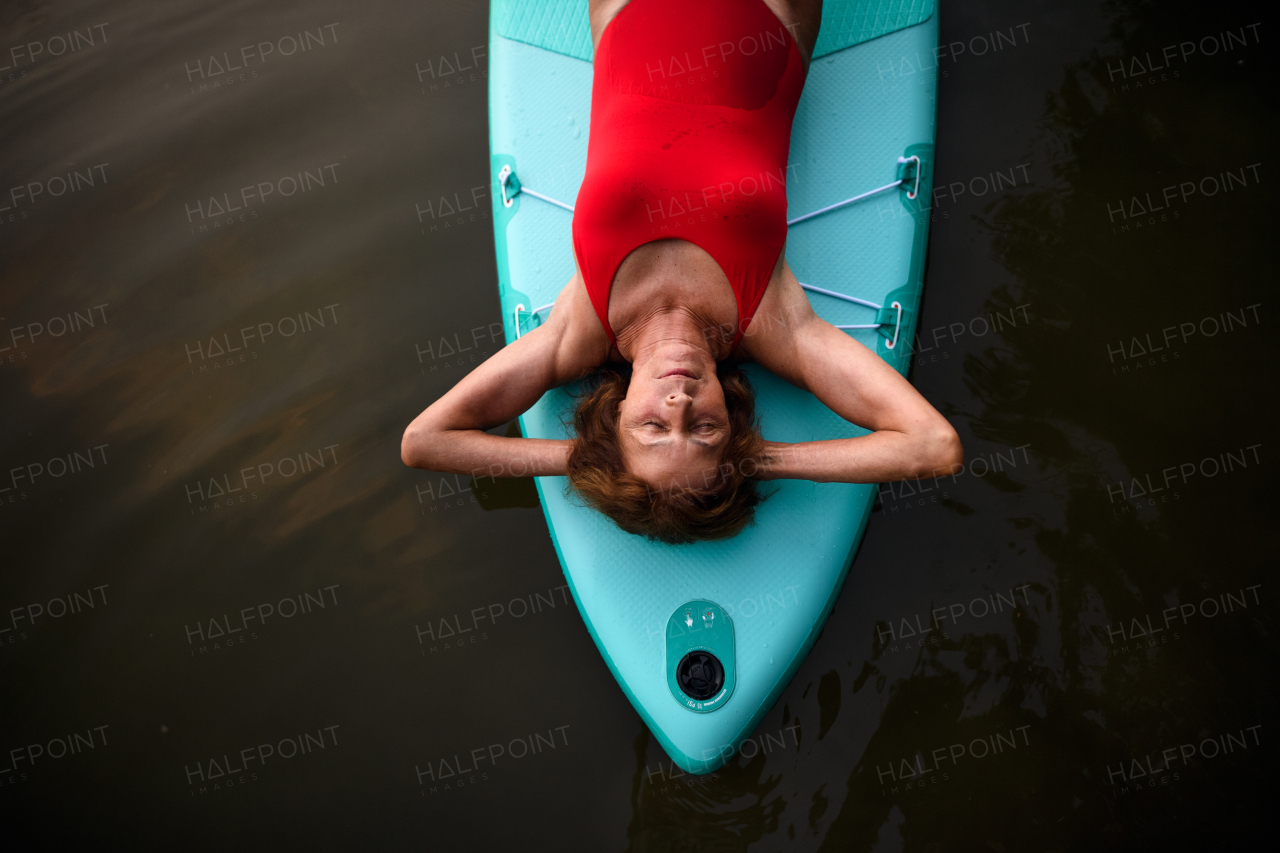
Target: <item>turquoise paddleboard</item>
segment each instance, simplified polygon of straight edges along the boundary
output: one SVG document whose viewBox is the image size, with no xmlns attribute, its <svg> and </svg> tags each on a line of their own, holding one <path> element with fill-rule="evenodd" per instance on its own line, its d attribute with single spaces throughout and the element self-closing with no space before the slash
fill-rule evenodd
<svg viewBox="0 0 1280 853">
<path fill-rule="evenodd" d="M 546 520 L 579 611 L 602 656 L 630 701 L 673 760 L 688 773 L 708 773 L 723 765 L 752 732 L 796 672 L 830 613 L 870 515 L 877 486 L 784 481 L 767 484 L 776 491 L 757 512 L 757 524 L 732 540 L 671 547 L 628 534 L 568 495 L 566 478 L 549 477 L 536 480 Z M 902 179 L 903 184 L 790 227 L 785 256 L 801 282 L 872 303 L 871 308 L 813 291 L 809 298 L 820 315 L 837 326 L 881 326 L 847 331 L 905 374 L 916 324 L 928 231 L 935 119 L 937 18 L 932 0 L 825 0 L 821 31 L 793 129 L 787 177 L 790 220 Z M 496 253 L 501 303 L 508 342 L 536 327 L 574 271 L 570 212 L 531 193 L 572 205 L 585 171 L 591 102 L 592 50 L 586 0 L 492 0 L 490 27 L 490 138 Z M 749 364 L 765 438 L 788 443 L 863 435 L 808 394 Z M 573 389 L 551 391 L 519 419 L 525 437 L 564 438 Z"/>
</svg>

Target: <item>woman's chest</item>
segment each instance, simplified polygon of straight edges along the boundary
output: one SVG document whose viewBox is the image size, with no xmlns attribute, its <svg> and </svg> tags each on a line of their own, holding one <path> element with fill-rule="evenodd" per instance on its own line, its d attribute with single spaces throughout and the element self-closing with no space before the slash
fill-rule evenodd
<svg viewBox="0 0 1280 853">
<path fill-rule="evenodd" d="M 709 326 L 734 328 L 738 319 L 738 303 L 729 280 L 720 266 L 705 250 L 684 240 L 665 239 L 642 245 L 628 255 L 618 268 L 609 296 L 608 314 L 610 323 L 616 334 L 656 313 L 676 309 L 684 310 L 705 320 Z"/>
</svg>

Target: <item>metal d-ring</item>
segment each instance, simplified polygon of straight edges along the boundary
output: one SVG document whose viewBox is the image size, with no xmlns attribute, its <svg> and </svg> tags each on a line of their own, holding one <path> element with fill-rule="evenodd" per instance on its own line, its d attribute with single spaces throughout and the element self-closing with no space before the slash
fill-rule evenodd
<svg viewBox="0 0 1280 853">
<path fill-rule="evenodd" d="M 553 308 L 555 303 L 551 303 L 531 309 L 526 309 L 523 303 L 519 303 L 514 309 L 515 330 L 517 341 L 520 337 L 520 313 L 523 312 L 529 313 L 531 317 L 537 317 L 542 311 Z"/>
<path fill-rule="evenodd" d="M 898 163 L 903 164 L 913 162 L 916 164 L 916 171 L 914 189 L 907 191 L 907 197 L 913 200 L 918 196 L 923 168 L 921 158 L 917 155 L 912 155 L 908 157 L 898 157 Z"/>
<path fill-rule="evenodd" d="M 892 341 L 886 343 L 886 348 L 892 350 L 896 345 L 901 326 L 902 312 L 903 310 L 900 302 L 895 301 L 890 306 L 897 309 L 897 318 L 895 322 L 895 329 Z"/>
<path fill-rule="evenodd" d="M 506 191 L 509 178 L 514 172 L 509 164 L 503 166 L 498 175 L 500 184 L 500 188 L 504 207 L 508 208 L 512 207 L 514 200 L 514 195 L 509 198 Z"/>
</svg>

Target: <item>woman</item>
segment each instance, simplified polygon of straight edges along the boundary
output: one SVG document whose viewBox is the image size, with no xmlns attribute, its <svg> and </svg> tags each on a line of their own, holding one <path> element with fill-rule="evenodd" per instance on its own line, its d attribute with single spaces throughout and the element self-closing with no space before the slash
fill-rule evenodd
<svg viewBox="0 0 1280 853">
<path fill-rule="evenodd" d="M 491 357 L 414 420 L 403 435 L 402 458 L 407 465 L 438 471 L 489 476 L 566 475 L 580 496 L 627 531 L 672 543 L 731 537 L 745 528 L 761 499 L 755 481 L 777 479 L 873 483 L 950 473 L 963 457 L 956 431 L 894 369 L 849 336 L 817 317 L 783 256 L 786 233 L 786 165 L 793 119 L 821 19 L 821 0 L 591 0 L 590 15 L 595 54 L 588 158 L 572 224 L 577 271 L 559 295 L 546 322 Z M 734 365 L 752 360 L 813 395 L 842 417 L 874 432 L 862 437 L 791 444 L 765 441 L 755 429 L 750 386 Z M 594 374 L 593 389 L 579 400 L 573 440 L 515 439 L 484 432 L 525 412 L 550 388 Z"/>
</svg>

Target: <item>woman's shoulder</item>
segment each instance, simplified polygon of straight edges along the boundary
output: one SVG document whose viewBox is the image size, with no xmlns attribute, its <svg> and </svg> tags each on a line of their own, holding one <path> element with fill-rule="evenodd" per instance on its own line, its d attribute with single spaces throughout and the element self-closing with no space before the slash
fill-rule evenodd
<svg viewBox="0 0 1280 853">
<path fill-rule="evenodd" d="M 744 357 L 755 361 L 772 370 L 771 366 L 785 360 L 793 353 L 800 338 L 809 333 L 818 317 L 811 307 L 807 296 L 783 257 L 737 349 Z"/>
<path fill-rule="evenodd" d="M 593 45 L 593 54 L 598 47 L 599 42 L 604 30 L 621 9 L 628 4 L 631 0 L 589 0 L 589 16 Z"/>
<path fill-rule="evenodd" d="M 580 273 L 576 272 L 558 295 L 546 320 L 535 330 L 540 337 L 545 337 L 555 350 L 556 374 L 561 383 L 577 379 L 609 361 L 613 347 L 588 296 Z"/>
</svg>

